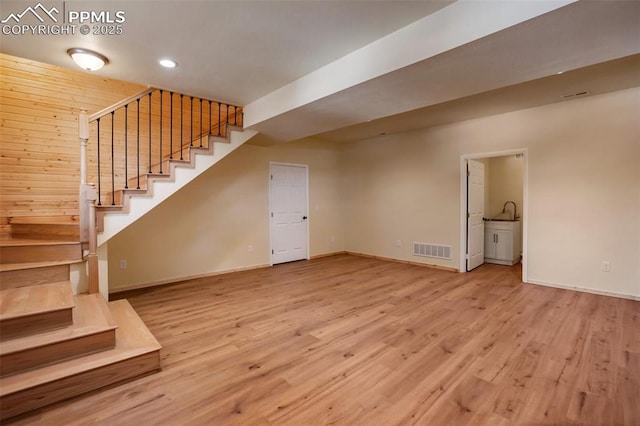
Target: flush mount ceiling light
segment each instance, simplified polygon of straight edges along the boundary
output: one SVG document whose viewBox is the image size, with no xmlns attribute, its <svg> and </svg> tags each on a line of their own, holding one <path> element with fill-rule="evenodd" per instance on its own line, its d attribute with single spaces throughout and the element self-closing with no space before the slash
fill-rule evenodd
<svg viewBox="0 0 640 426">
<path fill-rule="evenodd" d="M 67 50 L 68 55 L 72 58 L 77 65 L 86 70 L 91 71 L 96 71 L 100 69 L 109 62 L 107 58 L 103 55 L 99 53 L 87 49 L 81 48 L 71 48 Z"/>
<path fill-rule="evenodd" d="M 159 59 L 159 64 L 164 67 L 167 68 L 173 68 L 177 67 L 177 62 L 174 62 L 176 61 L 169 59 L 165 58 L 160 60 Z"/>
</svg>

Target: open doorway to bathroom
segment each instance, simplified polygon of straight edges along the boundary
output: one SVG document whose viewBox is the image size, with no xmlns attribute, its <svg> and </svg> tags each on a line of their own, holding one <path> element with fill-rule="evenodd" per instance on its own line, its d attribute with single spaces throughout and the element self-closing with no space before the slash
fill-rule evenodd
<svg viewBox="0 0 640 426">
<path fill-rule="evenodd" d="M 467 155 L 461 156 L 461 236 L 460 271 L 468 272 L 486 263 L 502 265 L 516 269 L 521 268 L 522 281 L 526 282 L 527 268 L 527 149 Z"/>
</svg>

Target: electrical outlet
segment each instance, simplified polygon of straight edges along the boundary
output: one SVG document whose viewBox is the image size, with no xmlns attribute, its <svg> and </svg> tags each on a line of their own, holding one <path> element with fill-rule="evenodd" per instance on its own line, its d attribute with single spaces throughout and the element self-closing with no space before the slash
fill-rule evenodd
<svg viewBox="0 0 640 426">
<path fill-rule="evenodd" d="M 125 259 L 121 259 L 120 262 L 120 269 L 126 269 L 127 267 L 127 261 Z"/>
<path fill-rule="evenodd" d="M 253 246 L 252 245 L 248 245 L 247 250 L 249 252 L 253 252 L 254 250 Z"/>
<path fill-rule="evenodd" d="M 401 247 L 402 243 L 401 240 L 397 240 L 396 242 L 396 246 L 399 247 Z"/>
<path fill-rule="evenodd" d="M 605 272 L 610 272 L 611 268 L 610 262 L 608 261 L 602 261 L 601 268 L 602 271 Z"/>
</svg>

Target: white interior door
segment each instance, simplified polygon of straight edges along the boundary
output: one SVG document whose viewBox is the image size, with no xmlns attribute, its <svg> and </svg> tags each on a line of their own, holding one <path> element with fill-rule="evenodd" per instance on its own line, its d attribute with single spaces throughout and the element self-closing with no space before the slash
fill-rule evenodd
<svg viewBox="0 0 640 426">
<path fill-rule="evenodd" d="M 308 217 L 307 188 L 308 175 L 306 166 L 294 165 L 271 164 L 270 171 L 271 235 L 272 257 L 272 264 L 308 259 L 308 230 L 307 221 Z"/>
<path fill-rule="evenodd" d="M 483 219 L 484 215 L 484 164 L 478 161 L 472 160 L 468 160 L 467 169 L 467 184 L 468 188 L 467 217 L 467 271 L 470 271 L 484 263 L 484 223 Z"/>
</svg>

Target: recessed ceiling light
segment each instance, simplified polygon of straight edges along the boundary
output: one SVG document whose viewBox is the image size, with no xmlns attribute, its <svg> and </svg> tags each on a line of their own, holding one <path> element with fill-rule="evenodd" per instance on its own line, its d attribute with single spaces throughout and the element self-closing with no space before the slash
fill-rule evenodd
<svg viewBox="0 0 640 426">
<path fill-rule="evenodd" d="M 67 50 L 68 55 L 72 58 L 77 65 L 86 70 L 91 71 L 95 71 L 100 69 L 109 62 L 107 58 L 103 55 L 99 53 L 87 49 L 79 48 L 71 48 Z"/>
<path fill-rule="evenodd" d="M 166 58 L 164 59 L 159 60 L 159 64 L 164 67 L 167 68 L 173 68 L 177 67 L 177 62 L 173 61 L 175 60 L 167 59 Z"/>
</svg>

